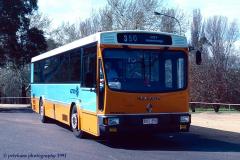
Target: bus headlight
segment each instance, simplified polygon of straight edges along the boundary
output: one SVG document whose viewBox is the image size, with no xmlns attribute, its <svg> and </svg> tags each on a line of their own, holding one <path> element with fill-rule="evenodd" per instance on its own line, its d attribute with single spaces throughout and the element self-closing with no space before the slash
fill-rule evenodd
<svg viewBox="0 0 240 160">
<path fill-rule="evenodd" d="M 104 124 L 107 125 L 118 125 L 119 123 L 119 118 L 113 117 L 109 117 L 104 119 Z"/>
<path fill-rule="evenodd" d="M 188 116 L 180 116 L 180 122 L 182 123 L 186 123 L 190 122 L 190 117 Z"/>
</svg>

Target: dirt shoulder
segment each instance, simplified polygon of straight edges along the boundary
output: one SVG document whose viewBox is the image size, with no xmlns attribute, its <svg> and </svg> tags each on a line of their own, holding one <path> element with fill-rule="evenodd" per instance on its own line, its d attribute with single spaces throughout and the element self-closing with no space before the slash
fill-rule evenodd
<svg viewBox="0 0 240 160">
<path fill-rule="evenodd" d="M 208 112 L 205 112 L 201 113 L 196 113 L 192 114 L 192 121 L 191 125 L 203 127 L 210 128 L 227 131 L 240 133 L 240 113 L 222 113 Z"/>
</svg>

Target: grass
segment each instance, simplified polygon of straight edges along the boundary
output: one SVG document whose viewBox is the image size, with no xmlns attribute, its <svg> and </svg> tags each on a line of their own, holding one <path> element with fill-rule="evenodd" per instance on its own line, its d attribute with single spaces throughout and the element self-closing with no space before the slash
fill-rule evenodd
<svg viewBox="0 0 240 160">
<path fill-rule="evenodd" d="M 195 113 L 208 112 L 215 112 L 213 107 L 195 107 L 195 112 L 191 112 L 193 111 L 190 109 L 191 113 Z M 240 110 L 236 110 L 235 108 L 231 107 L 230 109 L 227 107 L 220 107 L 218 113 L 240 113 Z"/>
</svg>

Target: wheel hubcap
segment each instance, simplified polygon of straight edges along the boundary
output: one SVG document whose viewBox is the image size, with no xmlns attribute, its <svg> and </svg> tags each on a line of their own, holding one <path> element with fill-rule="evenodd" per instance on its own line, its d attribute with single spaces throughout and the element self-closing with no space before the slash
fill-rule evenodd
<svg viewBox="0 0 240 160">
<path fill-rule="evenodd" d="M 77 122 L 78 124 L 77 119 L 77 113 L 73 113 L 71 119 L 72 127 L 73 129 L 77 129 Z"/>
</svg>

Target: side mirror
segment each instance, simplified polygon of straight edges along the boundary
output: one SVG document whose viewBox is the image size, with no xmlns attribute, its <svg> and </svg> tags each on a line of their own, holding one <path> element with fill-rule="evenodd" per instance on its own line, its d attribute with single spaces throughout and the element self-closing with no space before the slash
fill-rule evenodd
<svg viewBox="0 0 240 160">
<path fill-rule="evenodd" d="M 200 51 L 198 49 L 196 52 L 196 64 L 199 65 L 201 64 L 202 60 L 202 56 Z"/>
</svg>

